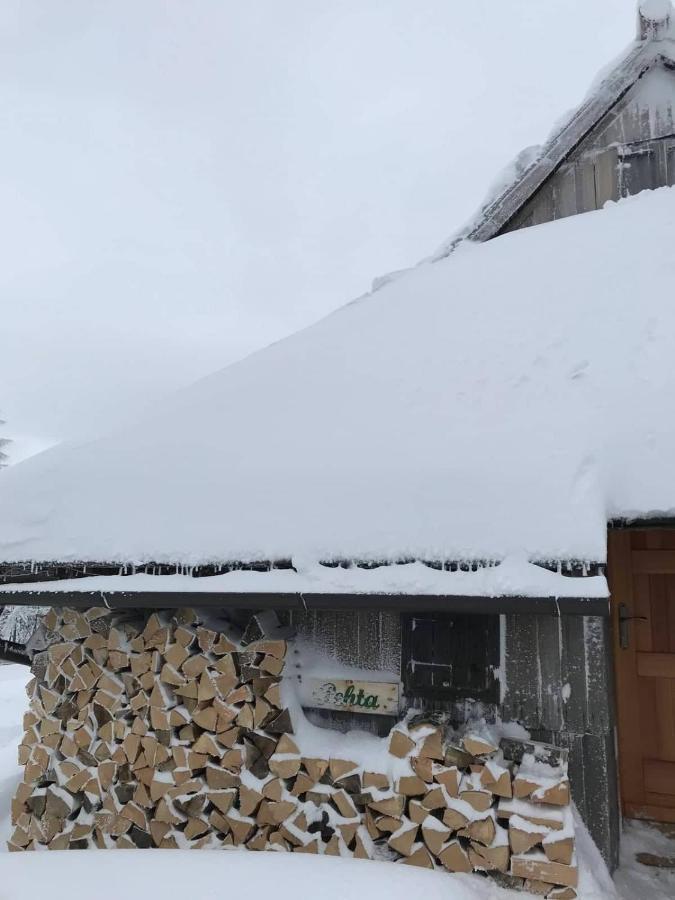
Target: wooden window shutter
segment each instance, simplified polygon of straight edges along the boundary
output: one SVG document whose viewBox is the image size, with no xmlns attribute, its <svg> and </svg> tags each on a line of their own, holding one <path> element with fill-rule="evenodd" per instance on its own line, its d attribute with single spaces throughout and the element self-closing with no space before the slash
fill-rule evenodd
<svg viewBox="0 0 675 900">
<path fill-rule="evenodd" d="M 451 699 L 470 699 L 496 703 L 498 699 L 498 684 L 494 672 L 499 664 L 499 615 L 456 615 L 440 613 L 405 614 L 402 623 L 402 679 L 407 698 Z"/>
</svg>

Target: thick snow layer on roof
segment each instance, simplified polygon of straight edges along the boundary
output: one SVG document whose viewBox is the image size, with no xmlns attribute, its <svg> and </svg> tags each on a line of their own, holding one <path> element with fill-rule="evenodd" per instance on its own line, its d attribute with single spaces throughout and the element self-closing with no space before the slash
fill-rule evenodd
<svg viewBox="0 0 675 900">
<path fill-rule="evenodd" d="M 605 521 L 612 516 L 675 512 L 675 426 L 671 412 L 675 390 L 675 253 L 675 190 L 662 188 L 596 212 L 509 234 L 482 245 L 465 245 L 448 259 L 420 266 L 370 296 L 176 395 L 169 406 L 102 440 L 50 450 L 2 473 L 0 480 L 0 560 L 214 561 L 268 559 L 498 559 L 514 553 L 531 559 L 605 559 Z"/>
<path fill-rule="evenodd" d="M 489 597 L 510 596 L 595 598 L 608 596 L 607 580 L 602 576 L 572 577 L 549 571 L 519 558 L 510 557 L 498 565 L 473 571 L 439 571 L 420 562 L 377 567 L 373 569 L 332 567 L 315 564 L 300 573 L 288 568 L 263 572 L 235 570 L 224 574 L 197 578 L 180 574 L 159 576 L 141 573 L 129 575 L 97 576 L 32 583 L 0 585 L 0 595 L 15 592 L 151 592 L 296 593 L 310 594 L 321 593 L 340 594 L 344 593 L 438 595 Z"/>
</svg>

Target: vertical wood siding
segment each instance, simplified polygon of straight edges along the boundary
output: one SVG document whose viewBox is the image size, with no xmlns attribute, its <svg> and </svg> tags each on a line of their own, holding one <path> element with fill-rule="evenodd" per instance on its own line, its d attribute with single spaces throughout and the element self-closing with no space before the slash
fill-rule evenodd
<svg viewBox="0 0 675 900">
<path fill-rule="evenodd" d="M 446 712 L 454 723 L 460 724 L 479 714 L 493 721 L 498 714 L 503 721 L 518 721 L 529 731 L 534 739 L 570 748 L 570 779 L 575 802 L 609 866 L 615 866 L 618 852 L 618 806 L 614 742 L 613 691 L 608 620 L 603 619 L 509 614 L 504 617 L 505 684 L 502 705 L 482 704 L 469 700 L 411 700 L 415 707 Z M 398 613 L 366 611 L 353 612 L 318 611 L 289 614 L 299 636 L 339 663 L 368 670 L 401 673 L 401 621 Z M 360 715 L 322 710 L 307 710 L 308 718 L 319 726 L 345 731 L 354 727 L 384 736 L 397 719 L 392 717 Z"/>
<path fill-rule="evenodd" d="M 675 72 L 661 66 L 645 74 L 579 145 L 563 164 L 539 189 L 504 228 L 506 232 L 601 208 L 608 201 L 635 194 L 643 190 L 675 184 Z"/>
<path fill-rule="evenodd" d="M 398 613 L 366 610 L 333 612 L 323 611 L 291 612 L 290 622 L 297 630 L 298 638 L 311 642 L 317 650 L 341 664 L 368 670 L 389 672 L 398 675 L 401 665 L 401 636 L 400 617 Z M 398 717 L 376 716 L 312 709 L 306 711 L 307 716 L 314 724 L 343 731 L 355 728 L 381 735 L 387 734 Z"/>
<path fill-rule="evenodd" d="M 505 647 L 506 689 L 501 715 L 504 720 L 517 720 L 530 732 L 533 738 L 569 748 L 570 754 L 570 775 L 573 797 L 590 832 L 610 867 L 615 867 L 618 861 L 619 813 L 614 735 L 614 709 L 609 620 L 592 617 L 564 616 L 526 616 L 506 615 Z"/>
</svg>

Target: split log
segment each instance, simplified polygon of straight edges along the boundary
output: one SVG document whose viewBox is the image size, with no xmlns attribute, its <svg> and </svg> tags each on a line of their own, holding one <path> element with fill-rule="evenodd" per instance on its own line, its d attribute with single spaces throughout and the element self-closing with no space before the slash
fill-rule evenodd
<svg viewBox="0 0 675 900">
<path fill-rule="evenodd" d="M 458 769 L 455 765 L 450 767 L 444 766 L 434 766 L 433 775 L 433 780 L 444 787 L 449 797 L 459 797 L 460 774 Z"/>
<path fill-rule="evenodd" d="M 342 817 L 346 818 L 355 818 L 358 814 L 353 802 L 349 795 L 343 790 L 338 790 L 331 796 L 331 800 Z"/>
<path fill-rule="evenodd" d="M 430 811 L 447 808 L 447 796 L 442 786 L 439 785 L 428 791 L 422 800 L 422 805 L 426 810 Z"/>
<path fill-rule="evenodd" d="M 439 857 L 441 852 L 448 842 L 452 833 L 450 829 L 433 816 L 428 815 L 422 823 L 422 834 L 423 840 L 429 850 L 435 857 Z"/>
<path fill-rule="evenodd" d="M 354 857 L 358 859 L 372 859 L 374 854 L 372 841 L 364 827 L 360 827 L 357 831 L 354 844 Z"/>
<path fill-rule="evenodd" d="M 328 760 L 313 758 L 301 757 L 301 762 L 307 773 L 314 781 L 315 783 L 320 781 L 328 769 Z"/>
<path fill-rule="evenodd" d="M 566 778 L 554 785 L 539 787 L 531 792 L 531 801 L 536 803 L 549 804 L 559 806 L 568 806 L 570 802 L 570 793 L 569 782 Z"/>
<path fill-rule="evenodd" d="M 394 756 L 400 758 L 406 758 L 415 748 L 415 742 L 409 736 L 399 729 L 394 729 L 391 734 L 389 744 L 389 752 Z"/>
<path fill-rule="evenodd" d="M 438 855 L 439 860 L 448 871 L 468 873 L 472 871 L 472 864 L 467 853 L 459 842 L 455 840 L 450 842 L 443 847 Z"/>
<path fill-rule="evenodd" d="M 389 816 L 379 816 L 374 818 L 375 824 L 379 832 L 383 834 L 393 834 L 401 828 L 401 819 Z M 412 818 L 411 821 L 416 822 Z"/>
<path fill-rule="evenodd" d="M 300 770 L 301 762 L 300 756 L 283 755 L 274 753 L 269 760 L 269 770 L 280 778 L 289 779 L 297 775 Z"/>
<path fill-rule="evenodd" d="M 343 778 L 353 772 L 358 768 L 357 763 L 348 760 L 331 758 L 329 761 L 329 770 L 331 778 L 334 782 Z"/>
<path fill-rule="evenodd" d="M 478 819 L 468 822 L 465 827 L 458 832 L 458 836 L 469 838 L 473 844 L 479 844 L 485 846 L 491 845 L 496 835 L 496 827 L 494 819 L 489 815 L 482 819 Z"/>
<path fill-rule="evenodd" d="M 433 768 L 434 764 L 431 758 L 413 756 L 410 760 L 410 763 L 416 775 L 424 782 L 428 784 L 433 781 Z"/>
<path fill-rule="evenodd" d="M 425 796 L 427 793 L 427 784 L 417 775 L 411 776 L 404 776 L 399 779 L 396 786 L 397 792 L 405 796 L 410 797 Z"/>
<path fill-rule="evenodd" d="M 494 795 L 506 798 L 511 798 L 513 794 L 511 775 L 508 769 L 504 768 L 489 761 L 488 760 L 480 775 L 481 784 Z"/>
<path fill-rule="evenodd" d="M 405 798 L 399 795 L 394 795 L 390 797 L 372 802 L 369 805 L 372 811 L 396 818 L 400 818 L 403 814 L 405 806 Z"/>
<path fill-rule="evenodd" d="M 509 861 L 510 857 L 508 845 L 488 847 L 472 842 L 468 851 L 469 859 L 474 869 L 478 870 L 507 872 L 509 868 Z"/>
<path fill-rule="evenodd" d="M 399 829 L 390 836 L 388 840 L 389 847 L 403 856 L 409 856 L 412 852 L 417 839 L 418 830 L 418 826 L 409 820 L 404 818 Z"/>
<path fill-rule="evenodd" d="M 442 743 L 442 733 L 441 729 L 437 728 L 432 733 L 425 737 L 418 752 L 419 757 L 422 757 L 437 761 L 441 761 L 445 758 Z"/>
<path fill-rule="evenodd" d="M 407 858 L 403 860 L 403 864 L 408 865 L 416 866 L 433 870 L 434 866 L 433 860 L 428 850 L 423 844 L 419 844 L 411 853 Z"/>
<path fill-rule="evenodd" d="M 468 734 L 463 737 L 462 744 L 465 751 L 473 756 L 486 756 L 496 752 L 498 748 L 490 739 L 481 735 L 473 734 Z"/>
<path fill-rule="evenodd" d="M 548 861 L 543 854 L 532 854 L 519 856 L 515 855 L 511 857 L 511 874 L 528 879 L 533 879 L 554 885 L 576 887 L 578 882 L 578 870 L 576 866 L 569 866 Z"/>
<path fill-rule="evenodd" d="M 549 829 L 535 825 L 519 816 L 515 815 L 509 819 L 509 825 L 508 830 L 511 849 L 514 854 L 519 855 L 526 853 L 542 842 L 550 832 Z"/>
<path fill-rule="evenodd" d="M 388 790 L 390 786 L 388 776 L 383 774 L 371 772 L 365 772 L 363 776 L 363 789 L 374 788 L 385 791 Z"/>
<path fill-rule="evenodd" d="M 554 831 L 547 835 L 543 842 L 543 849 L 545 854 L 549 861 L 559 863 L 566 865 L 571 865 L 573 860 L 575 848 L 575 842 L 572 836 L 557 837 Z"/>
</svg>

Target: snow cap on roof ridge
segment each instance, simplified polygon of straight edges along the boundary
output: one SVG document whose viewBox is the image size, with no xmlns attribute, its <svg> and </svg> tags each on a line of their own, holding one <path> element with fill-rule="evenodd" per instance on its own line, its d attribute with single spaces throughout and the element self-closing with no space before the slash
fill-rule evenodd
<svg viewBox="0 0 675 900">
<path fill-rule="evenodd" d="M 659 40 L 675 38 L 673 24 L 675 17 L 671 0 L 638 0 L 638 27 L 637 40 Z"/>
</svg>

